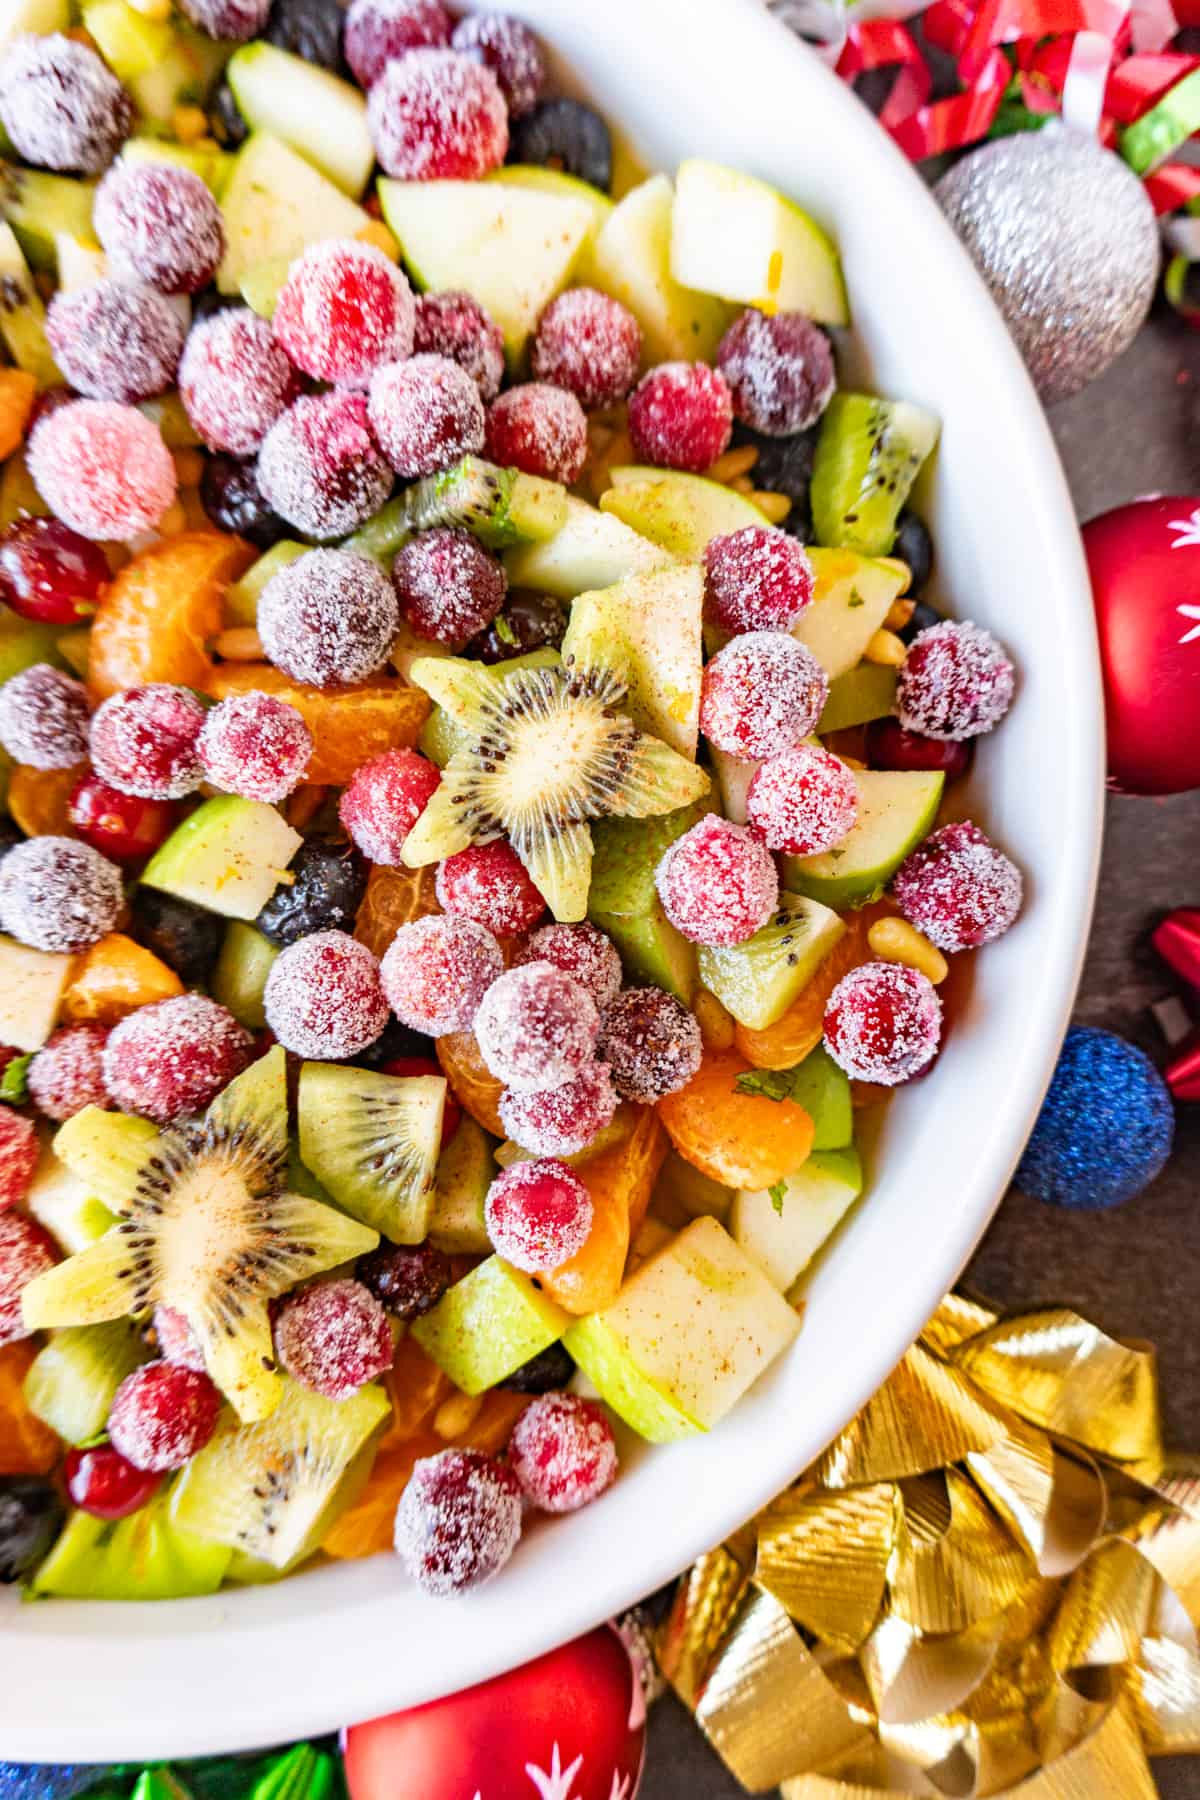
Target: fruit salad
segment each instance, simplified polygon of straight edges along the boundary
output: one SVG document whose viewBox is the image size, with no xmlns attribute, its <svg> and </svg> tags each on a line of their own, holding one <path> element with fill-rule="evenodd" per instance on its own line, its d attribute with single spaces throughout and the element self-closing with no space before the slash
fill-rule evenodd
<svg viewBox="0 0 1200 1800">
<path fill-rule="evenodd" d="M 793 197 L 701 157 L 649 174 L 598 111 L 549 90 L 542 47 L 516 18 L 402 0 L 10 0 L 1 27 L 0 748 L 0 1577 L 36 1596 L 145 1600 L 275 1579 L 314 1560 L 391 1553 L 428 1593 L 457 1594 L 497 1574 L 536 1515 L 572 1512 L 604 1495 L 633 1436 L 663 1444 L 713 1430 L 798 1334 L 811 1264 L 865 1188 L 855 1118 L 934 1064 L 971 954 L 1015 922 L 1021 874 L 965 810 L 958 783 L 1013 697 L 1013 663 L 986 629 L 941 615 L 927 594 L 934 549 L 910 495 L 939 431 L 922 405 L 839 388 L 838 335 L 849 315 L 836 246 Z"/>
</svg>

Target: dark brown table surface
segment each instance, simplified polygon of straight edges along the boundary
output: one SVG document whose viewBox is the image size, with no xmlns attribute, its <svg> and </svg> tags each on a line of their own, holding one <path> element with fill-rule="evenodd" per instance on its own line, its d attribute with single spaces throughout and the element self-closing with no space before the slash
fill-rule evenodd
<svg viewBox="0 0 1200 1800">
<path fill-rule="evenodd" d="M 1112 1333 L 1151 1338 L 1159 1346 L 1168 1434 L 1177 1445 L 1200 1446 L 1200 1107 L 1180 1109 L 1174 1158 L 1153 1187 L 1123 1209 L 1103 1214 L 1073 1214 L 1008 1195 L 969 1272 L 976 1289 L 1003 1303 L 1063 1302 L 1077 1306 Z M 1200 335 L 1186 331 L 1163 309 L 1108 375 L 1050 415 L 1081 519 L 1152 491 L 1200 493 Z M 1200 904 L 1200 792 L 1160 801 L 1109 798 L 1104 862 L 1087 963 L 1076 1008 L 1079 1021 L 1118 1030 L 1160 1060 L 1165 1046 L 1149 1005 L 1173 992 L 1173 984 L 1146 946 L 1147 931 L 1164 909 L 1183 903 Z M 639 1800 L 735 1800 L 742 1794 L 670 1697 L 653 1711 L 648 1768 Z M 1200 1800 L 1199 1759 L 1163 1761 L 1156 1768 L 1163 1800 Z"/>
</svg>

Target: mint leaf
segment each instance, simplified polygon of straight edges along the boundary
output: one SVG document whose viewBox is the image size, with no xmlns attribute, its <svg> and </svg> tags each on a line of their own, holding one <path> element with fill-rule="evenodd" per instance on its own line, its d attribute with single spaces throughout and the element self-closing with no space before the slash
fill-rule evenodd
<svg viewBox="0 0 1200 1800">
<path fill-rule="evenodd" d="M 520 639 L 509 619 L 502 613 L 495 619 L 494 624 L 497 637 L 504 643 L 519 648 Z"/>
<path fill-rule="evenodd" d="M 791 1094 L 791 1071 L 776 1071 L 755 1069 L 743 1073 L 736 1078 L 735 1090 L 741 1093 L 760 1096 L 778 1102 L 789 1098 Z"/>
<path fill-rule="evenodd" d="M 786 1183 L 785 1179 L 780 1179 L 769 1187 L 768 1191 L 773 1208 L 777 1215 L 782 1216 L 784 1199 L 786 1194 Z"/>
<path fill-rule="evenodd" d="M 14 1057 L 6 1066 L 0 1078 L 0 1101 L 16 1105 L 24 1104 L 28 1096 L 28 1072 L 32 1059 L 32 1053 Z"/>
</svg>

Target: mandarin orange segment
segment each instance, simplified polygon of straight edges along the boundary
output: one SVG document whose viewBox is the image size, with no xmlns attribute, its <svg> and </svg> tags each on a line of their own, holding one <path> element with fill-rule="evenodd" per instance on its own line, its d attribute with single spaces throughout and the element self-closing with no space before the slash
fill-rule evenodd
<svg viewBox="0 0 1200 1800">
<path fill-rule="evenodd" d="M 792 1006 L 771 1026 L 758 1031 L 739 1024 L 735 1036 L 737 1050 L 757 1067 L 767 1069 L 790 1069 L 800 1062 L 822 1041 L 825 1006 L 834 987 L 849 970 L 872 958 L 866 936 L 872 921 L 895 908 L 882 903 L 845 916 L 847 927 Z"/>
<path fill-rule="evenodd" d="M 540 1277 L 544 1290 L 565 1309 L 577 1315 L 599 1310 L 614 1301 L 622 1281 L 631 1238 L 643 1221 L 657 1176 L 668 1149 L 667 1136 L 651 1107 L 625 1107 L 632 1118 L 632 1131 L 594 1156 L 576 1163 L 575 1172 L 587 1187 L 593 1203 L 593 1223 L 586 1242 L 576 1254 L 557 1269 Z"/>
<path fill-rule="evenodd" d="M 168 682 L 204 689 L 212 670 L 206 645 L 221 630 L 224 589 L 254 561 L 255 551 L 241 539 L 210 531 L 184 531 L 139 553 L 119 571 L 101 601 L 91 629 L 87 686 L 97 701 L 121 689 L 148 682 Z"/>
<path fill-rule="evenodd" d="M 0 368 L 0 462 L 9 457 L 23 442 L 37 393 L 37 381 L 31 373 L 14 367 Z"/>
<path fill-rule="evenodd" d="M 685 1088 L 659 1102 L 658 1114 L 678 1153 L 706 1176 L 732 1189 L 761 1190 L 794 1173 L 806 1160 L 812 1147 L 813 1123 L 807 1112 L 791 1100 L 777 1101 L 758 1094 L 741 1092 L 736 1085 L 739 1076 L 749 1071 L 751 1064 L 736 1051 L 707 1053 L 698 1072 Z"/>
<path fill-rule="evenodd" d="M 382 957 L 402 925 L 440 910 L 435 891 L 436 865 L 428 865 L 419 869 L 374 865 L 370 873 L 365 894 L 356 918 L 354 935 L 378 957 Z"/>
<path fill-rule="evenodd" d="M 333 686 L 320 689 L 293 681 L 281 671 L 265 663 L 224 663 L 211 669 L 204 684 L 216 699 L 257 688 L 295 706 L 309 726 L 316 747 L 306 775 L 310 783 L 344 786 L 362 763 L 390 749 L 414 746 L 431 707 L 430 699 L 420 690 L 398 679 L 379 675 L 362 684 Z"/>
<path fill-rule="evenodd" d="M 498 1103 L 503 1091 L 503 1085 L 493 1077 L 484 1062 L 473 1034 L 469 1033 L 445 1034 L 436 1041 L 437 1058 L 459 1103 L 477 1122 L 494 1135 L 504 1138 L 507 1134 L 498 1112 Z"/>
<path fill-rule="evenodd" d="M 384 1378 L 392 1405 L 392 1422 L 380 1442 L 381 1453 L 402 1443 L 429 1426 L 439 1406 L 453 1392 L 453 1383 L 407 1333 L 397 1343 L 392 1368 Z"/>
<path fill-rule="evenodd" d="M 183 994 L 183 985 L 177 974 L 149 950 L 121 933 L 111 933 L 90 948 L 81 958 L 63 1000 L 63 1018 L 72 1021 L 91 1021 L 112 1025 L 138 1007 Z"/>
<path fill-rule="evenodd" d="M 75 832 L 69 816 L 68 801 L 87 765 L 64 769 L 45 770 L 18 764 L 11 770 L 7 798 L 7 809 L 14 821 L 27 836 L 52 835 L 74 836 Z"/>
<path fill-rule="evenodd" d="M 23 1385 L 36 1354 L 36 1347 L 27 1339 L 0 1348 L 0 1475 L 45 1474 L 56 1464 L 63 1448 L 56 1434 L 31 1412 L 24 1398 Z"/>
</svg>

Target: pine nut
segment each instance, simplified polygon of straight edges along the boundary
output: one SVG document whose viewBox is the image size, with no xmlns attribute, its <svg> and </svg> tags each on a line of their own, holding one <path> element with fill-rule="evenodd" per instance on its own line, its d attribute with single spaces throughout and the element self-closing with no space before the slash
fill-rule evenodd
<svg viewBox="0 0 1200 1800">
<path fill-rule="evenodd" d="M 173 130 L 180 143 L 191 143 L 206 135 L 208 128 L 208 119 L 203 110 L 196 105 L 183 105 L 175 108 L 172 117 Z M 162 12 L 151 13 L 149 6 L 143 5 L 140 9 L 150 17 L 166 17 L 171 9 L 169 3 Z"/>
<path fill-rule="evenodd" d="M 436 1435 L 447 1441 L 459 1438 L 470 1429 L 482 1409 L 483 1395 L 472 1396 L 462 1393 L 455 1393 L 442 1403 L 434 1415 L 433 1428 Z"/>
<path fill-rule="evenodd" d="M 735 1039 L 735 1022 L 721 1002 L 708 990 L 700 989 L 694 999 L 693 1010 L 700 1027 L 705 1044 L 711 1049 L 726 1050 L 733 1046 Z"/>
<path fill-rule="evenodd" d="M 877 920 L 868 928 L 868 945 L 874 954 L 886 961 L 906 964 L 922 973 L 936 986 L 944 981 L 948 973 L 948 965 L 945 958 L 926 936 L 905 920 L 894 916 Z"/>
<path fill-rule="evenodd" d="M 256 662 L 264 659 L 264 651 L 256 629 L 252 627 L 232 627 L 221 632 L 214 641 L 214 649 L 223 659 L 238 662 Z"/>
<path fill-rule="evenodd" d="M 902 640 L 890 629 L 881 629 L 876 631 L 868 642 L 864 651 L 864 659 L 874 664 L 898 668 L 903 666 L 907 655 L 907 649 Z"/>
<path fill-rule="evenodd" d="M 399 261 L 399 242 L 387 226 L 380 220 L 372 219 L 356 233 L 357 240 L 374 246 L 382 251 L 389 259 Z"/>
<path fill-rule="evenodd" d="M 190 448 L 181 448 L 171 452 L 175 463 L 178 486 L 182 489 L 195 488 L 200 485 L 206 460 L 198 450 Z"/>
<path fill-rule="evenodd" d="M 883 624 L 889 630 L 899 632 L 910 623 L 917 603 L 912 599 L 900 598 L 893 602 Z"/>
<path fill-rule="evenodd" d="M 780 525 L 787 517 L 792 508 L 792 501 L 788 495 L 764 490 L 753 490 L 749 497 L 764 514 L 771 524 Z"/>
<path fill-rule="evenodd" d="M 324 802 L 327 792 L 326 786 L 319 784 L 303 784 L 294 791 L 286 802 L 285 815 L 289 824 L 296 830 L 302 830 L 309 824 Z"/>
<path fill-rule="evenodd" d="M 757 463 L 759 452 L 755 445 L 741 445 L 727 450 L 707 471 L 708 478 L 719 483 L 731 483 L 735 477 L 746 475 Z"/>
</svg>

